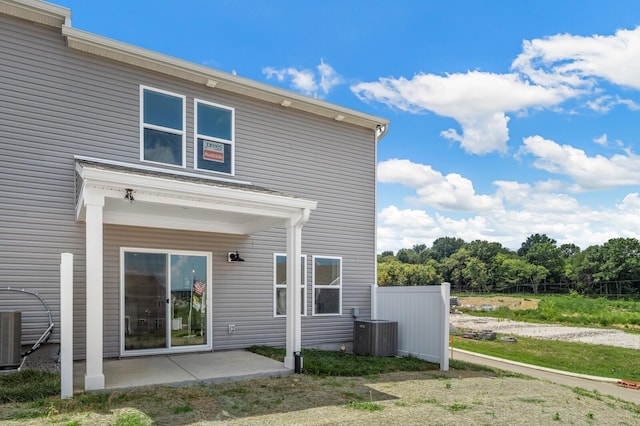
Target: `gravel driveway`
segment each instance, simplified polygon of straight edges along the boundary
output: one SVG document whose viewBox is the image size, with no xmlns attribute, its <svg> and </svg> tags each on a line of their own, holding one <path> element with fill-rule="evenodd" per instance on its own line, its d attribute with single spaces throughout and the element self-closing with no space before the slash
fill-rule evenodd
<svg viewBox="0 0 640 426">
<path fill-rule="evenodd" d="M 640 349 L 640 335 L 627 333 L 620 330 L 587 328 L 583 327 L 572 327 L 549 324 L 536 324 L 496 318 L 480 317 L 464 314 L 450 314 L 450 324 L 457 328 L 476 331 L 489 330 L 505 335 L 513 335 L 553 340 L 570 341 L 604 345 L 635 349 Z"/>
</svg>

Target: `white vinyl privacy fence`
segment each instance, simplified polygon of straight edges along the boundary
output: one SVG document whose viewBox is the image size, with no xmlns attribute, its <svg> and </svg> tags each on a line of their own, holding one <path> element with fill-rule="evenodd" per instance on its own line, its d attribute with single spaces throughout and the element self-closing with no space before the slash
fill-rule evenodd
<svg viewBox="0 0 640 426">
<path fill-rule="evenodd" d="M 381 287 L 373 286 L 372 291 L 373 319 L 394 321 L 398 322 L 398 355 L 403 356 L 409 355 L 432 362 L 440 364 L 440 369 L 446 372 L 449 368 L 449 313 L 450 283 L 444 283 L 439 286 Z"/>
</svg>

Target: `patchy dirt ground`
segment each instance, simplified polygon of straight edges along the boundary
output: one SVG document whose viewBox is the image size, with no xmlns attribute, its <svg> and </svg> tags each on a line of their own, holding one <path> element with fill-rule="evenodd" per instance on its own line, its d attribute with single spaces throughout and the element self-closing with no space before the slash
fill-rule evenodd
<svg viewBox="0 0 640 426">
<path fill-rule="evenodd" d="M 141 391 L 127 394 L 115 394 L 98 409 L 83 413 L 72 413 L 51 409 L 45 417 L 0 422 L 5 425 L 49 425 L 53 424 L 104 425 L 122 424 L 197 425 L 222 423 L 232 425 L 452 425 L 525 425 L 568 424 L 587 425 L 640 424 L 640 407 L 585 389 L 574 389 L 539 380 L 516 377 L 507 377 L 483 371 L 452 370 L 448 372 L 393 373 L 374 378 L 315 377 L 302 375 L 248 381 L 239 383 L 181 388 L 156 388 L 153 393 Z M 2 405 L 0 419 L 8 415 L 11 408 Z"/>
<path fill-rule="evenodd" d="M 634 349 L 640 349 L 640 335 L 627 333 L 620 330 L 562 326 L 553 324 L 538 324 L 501 319 L 475 316 L 463 314 L 451 314 L 450 319 L 450 324 L 459 329 L 477 331 L 490 330 L 503 335 L 510 335 L 530 337 L 542 339 L 580 342 L 585 343 L 606 345 Z"/>
<path fill-rule="evenodd" d="M 505 296 L 496 296 L 492 297 L 461 297 L 459 300 L 462 306 L 474 306 L 479 307 L 483 305 L 487 305 L 500 307 L 504 306 L 514 310 L 537 309 L 540 300 L 532 298 L 520 298 Z"/>
</svg>

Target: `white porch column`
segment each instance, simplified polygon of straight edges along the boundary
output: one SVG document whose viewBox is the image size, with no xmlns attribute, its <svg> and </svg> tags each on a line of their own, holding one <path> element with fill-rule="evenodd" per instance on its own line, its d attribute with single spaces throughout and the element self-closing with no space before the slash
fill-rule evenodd
<svg viewBox="0 0 640 426">
<path fill-rule="evenodd" d="M 301 232 L 303 224 L 308 220 L 309 211 L 305 209 L 305 213 L 299 218 L 289 220 L 287 224 L 287 257 L 286 280 L 287 284 L 286 301 L 287 308 L 286 327 L 286 344 L 285 367 L 292 369 L 295 367 L 295 358 L 294 353 L 301 350 L 301 270 L 300 266 L 301 252 Z"/>
<path fill-rule="evenodd" d="M 105 380 L 103 372 L 103 218 L 104 196 L 96 194 L 85 193 L 86 219 L 86 357 L 85 390 L 99 390 L 105 388 Z"/>
</svg>

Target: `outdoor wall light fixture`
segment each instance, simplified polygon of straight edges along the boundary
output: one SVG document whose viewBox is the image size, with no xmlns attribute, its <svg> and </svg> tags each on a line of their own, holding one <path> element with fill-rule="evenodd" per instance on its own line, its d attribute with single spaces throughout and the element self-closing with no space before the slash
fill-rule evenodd
<svg viewBox="0 0 640 426">
<path fill-rule="evenodd" d="M 124 199 L 128 201 L 132 204 L 136 203 L 135 202 L 135 199 L 133 195 L 133 189 L 125 189 L 125 194 Z"/>
<path fill-rule="evenodd" d="M 234 251 L 236 252 L 229 252 L 228 255 L 228 262 L 243 262 L 246 261 L 242 258 L 240 256 L 238 251 Z"/>
</svg>

